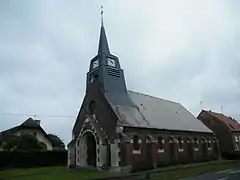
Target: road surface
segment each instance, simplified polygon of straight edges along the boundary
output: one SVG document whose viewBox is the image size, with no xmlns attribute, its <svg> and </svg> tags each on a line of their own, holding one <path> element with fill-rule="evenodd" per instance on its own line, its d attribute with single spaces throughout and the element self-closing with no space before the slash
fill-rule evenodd
<svg viewBox="0 0 240 180">
<path fill-rule="evenodd" d="M 209 173 L 201 174 L 193 177 L 183 178 L 178 180 L 240 180 L 240 168 L 238 167 L 239 168 L 234 168 L 222 171 Z"/>
</svg>

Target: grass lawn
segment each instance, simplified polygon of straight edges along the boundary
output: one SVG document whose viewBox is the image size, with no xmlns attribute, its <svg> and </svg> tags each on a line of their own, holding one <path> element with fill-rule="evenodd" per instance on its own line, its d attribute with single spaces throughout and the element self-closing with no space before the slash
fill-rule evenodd
<svg viewBox="0 0 240 180">
<path fill-rule="evenodd" d="M 79 180 L 85 178 L 92 178 L 108 176 L 108 175 L 107 171 L 87 171 L 82 170 L 70 171 L 65 167 L 45 167 L 41 168 L 18 169 L 12 169 L 0 171 L 0 178 L 6 179 L 21 180 L 56 180 L 54 179 L 63 180 Z M 240 164 L 238 164 L 218 165 L 214 163 L 221 162 L 222 160 L 218 161 L 208 162 L 202 163 L 198 163 L 185 165 L 169 166 L 171 167 L 160 168 L 157 170 L 161 170 L 176 168 L 180 168 L 184 166 L 193 166 L 199 164 L 206 164 L 206 166 L 201 167 L 192 169 L 178 170 L 175 171 L 165 172 L 164 171 L 160 173 L 155 171 L 154 173 L 150 175 L 151 179 L 152 180 L 172 180 L 189 176 L 197 175 L 197 174 L 209 172 L 219 171 L 235 167 L 240 167 Z"/>
</svg>

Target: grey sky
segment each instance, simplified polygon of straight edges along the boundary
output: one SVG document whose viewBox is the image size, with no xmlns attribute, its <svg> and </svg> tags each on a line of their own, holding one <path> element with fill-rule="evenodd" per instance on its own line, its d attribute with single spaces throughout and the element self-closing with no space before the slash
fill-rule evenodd
<svg viewBox="0 0 240 180">
<path fill-rule="evenodd" d="M 37 114 L 37 118 L 41 120 L 43 126 L 48 133 L 57 133 L 66 143 L 70 140 L 72 127 L 84 96 L 85 90 L 85 79 L 89 64 L 89 60 L 96 55 L 100 28 L 100 5 L 104 4 L 104 22 L 111 52 L 119 57 L 121 65 L 124 70 L 128 88 L 134 90 L 167 99 L 180 102 L 189 110 L 196 115 L 200 112 L 201 108 L 221 111 L 222 104 L 224 113 L 240 118 L 239 112 L 240 102 L 240 10 L 240 2 L 228 0 L 182 0 L 146 1 L 126 0 L 116 1 L 104 0 L 100 1 L 92 0 L 51 1 L 47 0 L 35 1 L 30 0 L 18 1 L 0 0 L 0 131 L 19 124 L 29 116 L 19 115 L 11 116 L 3 113 Z M 64 118 L 48 117 L 50 115 L 68 115 Z M 201 107 L 199 101 L 204 101 Z"/>
</svg>

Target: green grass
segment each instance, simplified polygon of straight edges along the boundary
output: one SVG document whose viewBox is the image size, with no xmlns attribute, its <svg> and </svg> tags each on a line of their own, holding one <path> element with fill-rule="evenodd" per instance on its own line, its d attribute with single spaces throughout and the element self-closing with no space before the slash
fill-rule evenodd
<svg viewBox="0 0 240 180">
<path fill-rule="evenodd" d="M 110 175 L 105 171 L 94 171 L 80 170 L 70 171 L 65 167 L 44 167 L 43 168 L 39 168 L 17 169 L 12 169 L 0 171 L 0 178 L 8 179 L 21 180 L 56 180 L 54 179 L 63 180 L 79 180 L 85 178 L 92 178 L 108 176 Z M 197 174 L 209 172 L 219 171 L 235 167 L 240 167 L 240 164 L 218 165 L 214 163 L 223 162 L 229 162 L 225 160 L 216 161 L 190 164 L 172 166 L 161 168 L 156 169 L 152 175 L 151 173 L 151 180 L 172 180 L 189 176 L 197 175 Z M 191 169 L 179 170 L 167 172 L 163 172 L 159 173 L 158 170 L 163 170 L 175 168 L 181 168 L 181 167 L 198 165 L 200 164 L 206 164 L 207 166 Z M 147 172 L 142 172 L 145 173 Z"/>
</svg>

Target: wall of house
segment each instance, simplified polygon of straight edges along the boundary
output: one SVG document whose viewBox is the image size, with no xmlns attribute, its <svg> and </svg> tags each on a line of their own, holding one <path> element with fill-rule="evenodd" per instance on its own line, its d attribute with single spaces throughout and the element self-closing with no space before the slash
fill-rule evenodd
<svg viewBox="0 0 240 180">
<path fill-rule="evenodd" d="M 204 124 L 215 133 L 217 138 L 218 138 L 219 142 L 220 149 L 222 153 L 228 152 L 232 152 L 233 150 L 234 145 L 233 142 L 233 138 L 232 133 L 228 126 L 226 124 L 212 116 L 207 113 L 201 113 L 198 117 L 198 119 L 202 121 L 203 123 Z"/>
<path fill-rule="evenodd" d="M 13 134 L 20 136 L 18 135 L 21 135 L 21 133 L 28 133 L 32 134 L 40 141 L 46 144 L 47 148 L 47 150 L 52 150 L 52 144 L 45 136 L 41 130 L 37 129 L 23 129 Z"/>
</svg>

